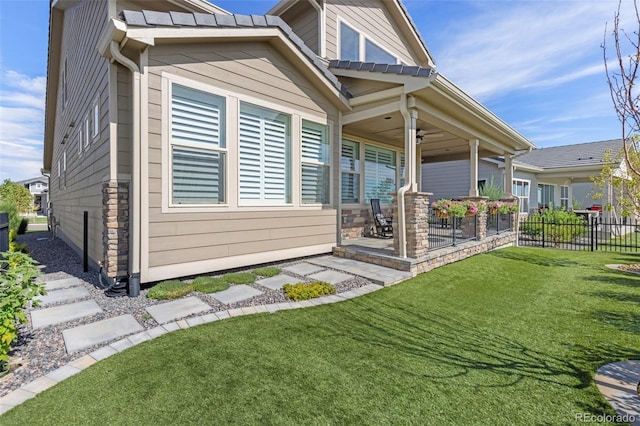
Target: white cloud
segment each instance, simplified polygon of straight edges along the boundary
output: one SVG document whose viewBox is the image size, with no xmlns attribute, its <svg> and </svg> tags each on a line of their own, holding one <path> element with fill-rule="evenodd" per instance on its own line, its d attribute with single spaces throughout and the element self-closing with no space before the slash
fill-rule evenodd
<svg viewBox="0 0 640 426">
<path fill-rule="evenodd" d="M 40 76 L 32 78 L 11 70 L 6 70 L 2 75 L 0 87 L 0 181 L 9 178 L 13 180 L 21 180 L 38 176 L 42 167 L 45 93 L 46 78 Z"/>
<path fill-rule="evenodd" d="M 606 21 L 611 22 L 618 3 L 611 1 L 568 1 L 548 2 L 533 1 L 529 2 L 480 2 L 476 4 L 482 10 L 479 14 L 453 24 L 443 52 L 436 58 L 438 69 L 472 95 L 483 100 L 527 87 L 556 86 L 605 71 L 601 63 L 603 54 L 600 46 L 603 42 Z M 631 22 L 627 19 L 633 16 L 625 2 L 622 16 L 626 19 L 621 26 Z"/>
</svg>

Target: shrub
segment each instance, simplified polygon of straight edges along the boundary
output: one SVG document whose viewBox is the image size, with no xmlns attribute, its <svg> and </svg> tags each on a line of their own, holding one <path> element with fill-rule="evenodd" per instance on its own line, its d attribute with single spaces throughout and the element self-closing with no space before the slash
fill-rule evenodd
<svg viewBox="0 0 640 426">
<path fill-rule="evenodd" d="M 502 187 L 494 183 L 493 176 L 492 176 L 489 182 L 483 186 L 479 188 L 479 195 L 481 196 L 488 197 L 489 201 L 496 201 L 501 199 L 504 197 L 504 193 Z"/>
<path fill-rule="evenodd" d="M 18 235 L 22 235 L 26 233 L 28 226 L 29 223 L 28 218 L 23 217 L 20 221 L 18 226 L 17 233 Z"/>
<path fill-rule="evenodd" d="M 184 296 L 190 293 L 193 289 L 191 284 L 186 284 L 179 280 L 168 280 L 159 283 L 149 290 L 147 297 L 151 299 L 162 300 L 176 299 Z"/>
<path fill-rule="evenodd" d="M 269 267 L 264 267 L 258 268 L 253 271 L 253 273 L 259 276 L 268 277 L 272 277 L 280 274 L 281 270 L 280 269 L 276 267 L 271 266 Z"/>
<path fill-rule="evenodd" d="M 546 241 L 549 241 L 555 244 L 569 242 L 577 238 L 584 236 L 588 231 L 586 222 L 584 218 L 574 213 L 559 209 L 546 209 L 540 212 L 536 212 L 529 216 L 527 220 L 522 222 L 520 226 L 521 231 L 526 235 L 536 238 L 542 238 L 543 234 Z"/>
<path fill-rule="evenodd" d="M 27 323 L 27 318 L 25 311 L 27 305 L 34 297 L 46 294 L 44 286 L 35 282 L 35 278 L 39 275 L 39 271 L 34 260 L 24 253 L 4 252 L 0 256 L 7 261 L 8 269 L 0 275 L 0 371 L 6 371 L 8 363 L 8 353 L 11 349 L 11 345 L 17 338 L 17 323 Z M 32 306 L 37 307 L 40 303 L 36 300 L 32 302 Z"/>
<path fill-rule="evenodd" d="M 19 215 L 17 205 L 12 200 L 6 199 L 0 200 L 0 212 L 5 212 L 9 214 L 9 225 L 10 229 L 17 232 L 20 224 L 21 218 Z"/>
<path fill-rule="evenodd" d="M 9 233 L 9 251 L 12 252 L 17 252 L 28 253 L 27 245 L 24 243 L 18 243 L 17 240 L 17 234 L 15 230 L 10 228 Z"/>
<path fill-rule="evenodd" d="M 192 286 L 194 290 L 204 293 L 213 293 L 226 290 L 230 287 L 229 283 L 220 278 L 202 276 L 197 278 L 192 282 Z"/>
<path fill-rule="evenodd" d="M 326 295 L 335 294 L 336 290 L 335 286 L 324 282 L 314 282 L 310 283 L 284 284 L 283 289 L 287 298 L 295 301 L 306 300 L 319 297 Z"/>
<path fill-rule="evenodd" d="M 238 273 L 228 273 L 223 276 L 224 281 L 233 284 L 252 284 L 255 282 L 256 276 L 255 274 L 248 272 L 242 272 Z"/>
</svg>

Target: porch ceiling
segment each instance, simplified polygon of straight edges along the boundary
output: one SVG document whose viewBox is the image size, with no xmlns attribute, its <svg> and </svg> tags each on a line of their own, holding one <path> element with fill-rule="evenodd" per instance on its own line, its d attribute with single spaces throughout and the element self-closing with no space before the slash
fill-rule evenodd
<svg viewBox="0 0 640 426">
<path fill-rule="evenodd" d="M 459 134 L 464 132 L 457 131 L 458 135 L 439 127 L 422 118 L 427 115 L 419 111 L 419 118 L 417 122 L 417 129 L 427 133 L 420 144 L 422 151 L 422 163 L 428 163 L 450 161 L 469 158 L 469 140 L 472 136 L 461 137 Z M 361 120 L 344 126 L 342 133 L 370 140 L 400 148 L 404 148 L 404 120 L 399 110 Z M 502 154 L 480 140 L 479 157 L 488 157 Z"/>
</svg>

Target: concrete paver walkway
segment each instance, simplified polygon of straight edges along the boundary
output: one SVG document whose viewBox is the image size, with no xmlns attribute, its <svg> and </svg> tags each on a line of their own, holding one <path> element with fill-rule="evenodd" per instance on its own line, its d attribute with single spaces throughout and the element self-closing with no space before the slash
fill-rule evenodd
<svg viewBox="0 0 640 426">
<path fill-rule="evenodd" d="M 305 276 L 322 271 L 326 268 L 320 266 L 305 262 L 297 264 L 284 268 L 283 271 L 288 272 L 299 275 Z"/>
<path fill-rule="evenodd" d="M 282 288 L 286 284 L 296 284 L 305 281 L 298 278 L 293 277 L 289 275 L 284 274 L 280 274 L 273 277 L 262 279 L 255 282 L 260 285 L 268 288 L 273 290 L 277 290 Z"/>
<path fill-rule="evenodd" d="M 181 318 L 207 311 L 211 309 L 211 307 L 196 297 L 192 296 L 152 306 L 146 308 L 147 312 L 152 315 L 158 324 L 162 324 Z"/>
<path fill-rule="evenodd" d="M 72 287 L 56 290 L 48 291 L 46 295 L 34 298 L 35 300 L 39 300 L 42 306 L 73 300 L 81 299 L 90 297 L 90 294 L 86 288 L 79 286 Z"/>
<path fill-rule="evenodd" d="M 228 290 L 223 291 L 212 294 L 212 297 L 224 304 L 230 304 L 238 302 L 254 297 L 264 293 L 256 289 L 247 285 L 242 284 L 240 285 L 235 285 L 231 286 Z"/>
<path fill-rule="evenodd" d="M 324 271 L 309 275 L 309 279 L 310 278 L 317 281 L 325 282 L 331 284 L 338 284 L 344 281 L 351 280 L 354 276 L 344 273 L 332 270 L 326 270 Z"/>
<path fill-rule="evenodd" d="M 640 426 L 640 360 L 636 360 L 609 364 L 602 367 L 596 372 L 595 381 L 598 388 L 603 395 L 618 413 L 622 417 L 621 422 L 628 422 L 635 426 Z"/>
<path fill-rule="evenodd" d="M 135 319 L 132 315 L 127 314 L 84 325 L 62 331 L 68 353 L 73 353 L 98 344 L 113 340 L 120 337 L 141 331 L 144 331 L 142 327 Z"/>
<path fill-rule="evenodd" d="M 36 310 L 31 312 L 32 328 L 38 328 L 61 323 L 89 316 L 102 312 L 102 310 L 94 300 L 88 300 L 84 301 L 47 308 Z"/>
<path fill-rule="evenodd" d="M 365 278 L 376 284 L 387 286 L 400 282 L 413 277 L 413 273 L 406 271 L 401 271 L 377 265 L 350 259 L 341 258 L 333 256 L 324 256 L 316 258 L 310 259 L 307 261 L 312 264 L 338 270 L 347 273 Z"/>
<path fill-rule="evenodd" d="M 57 280 L 49 281 L 44 281 L 42 276 L 39 281 L 45 282 L 45 290 L 49 291 L 72 287 L 79 286 L 81 285 L 81 281 L 76 277 L 71 277 Z"/>
</svg>

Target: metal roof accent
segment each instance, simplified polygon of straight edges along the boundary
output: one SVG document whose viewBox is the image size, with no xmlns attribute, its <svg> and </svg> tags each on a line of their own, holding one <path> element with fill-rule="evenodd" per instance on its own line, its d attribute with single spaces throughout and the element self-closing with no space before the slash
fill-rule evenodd
<svg viewBox="0 0 640 426">
<path fill-rule="evenodd" d="M 609 140 L 560 146 L 536 149 L 513 157 L 513 160 L 523 164 L 529 165 L 545 169 L 599 165 L 603 164 L 603 157 L 608 150 L 614 158 L 623 148 L 623 143 L 622 139 Z"/>
<path fill-rule="evenodd" d="M 388 64 L 367 62 L 351 61 L 331 60 L 329 63 L 329 68 L 362 71 L 377 72 L 382 73 L 404 75 L 418 77 L 430 77 L 435 71 L 433 68 L 392 64 Z"/>
<path fill-rule="evenodd" d="M 211 14 L 174 12 L 140 11 L 123 10 L 120 17 L 130 26 L 151 27 L 183 26 L 194 27 L 261 28 L 278 28 L 310 61 L 339 92 L 348 99 L 352 96 L 339 80 L 291 28 L 278 16 L 267 15 Z"/>
</svg>

